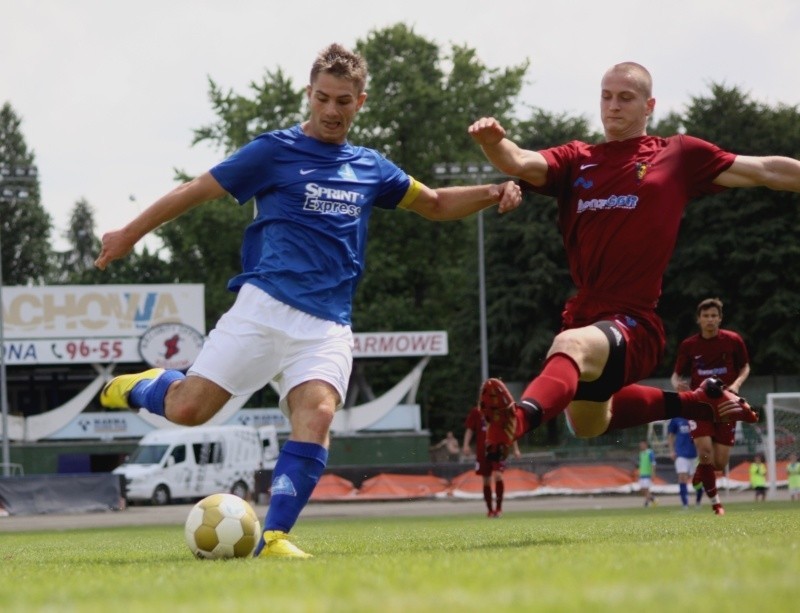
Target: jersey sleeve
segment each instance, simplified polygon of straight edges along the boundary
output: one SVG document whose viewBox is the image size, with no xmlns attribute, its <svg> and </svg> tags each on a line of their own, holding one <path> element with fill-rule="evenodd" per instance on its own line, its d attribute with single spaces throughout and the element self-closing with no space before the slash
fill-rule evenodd
<svg viewBox="0 0 800 613">
<path fill-rule="evenodd" d="M 538 151 L 546 160 L 548 167 L 546 181 L 543 186 L 535 186 L 523 181 L 519 183 L 524 191 L 529 191 L 549 196 L 557 197 L 561 195 L 565 181 L 569 180 L 572 162 L 580 157 L 582 149 L 587 145 L 579 141 L 572 141 L 562 145 Z"/>
<path fill-rule="evenodd" d="M 691 375 L 691 363 L 689 358 L 688 341 L 684 340 L 679 346 L 677 354 L 675 366 L 673 372 L 680 376 L 687 376 Z"/>
<path fill-rule="evenodd" d="M 684 164 L 684 171 L 688 187 L 687 192 L 690 198 L 717 193 L 725 190 L 726 188 L 713 183 L 717 176 L 729 168 L 735 160 L 736 155 L 725 151 L 713 144 L 698 138 L 686 135 L 679 136 L 681 142 Z"/>
<path fill-rule="evenodd" d="M 668 434 L 673 434 L 673 435 L 677 434 L 678 430 L 678 425 L 675 419 L 671 419 L 668 423 L 667 430 Z"/>
<path fill-rule="evenodd" d="M 733 337 L 735 342 L 734 360 L 734 364 L 739 372 L 747 364 L 749 363 L 749 354 L 745 343 L 742 337 L 737 333 L 733 333 Z"/>
<path fill-rule="evenodd" d="M 376 197 L 374 205 L 379 208 L 392 209 L 405 206 L 416 198 L 420 188 L 419 184 L 410 176 L 397 166 L 376 152 L 374 152 L 381 176 L 381 184 Z"/>
<path fill-rule="evenodd" d="M 267 132 L 257 137 L 211 169 L 210 173 L 228 193 L 232 195 L 240 204 L 244 204 L 258 193 L 270 187 L 273 180 L 274 173 L 270 171 L 274 158 L 275 144 L 273 139 Z"/>
<path fill-rule="evenodd" d="M 470 410 L 466 416 L 464 424 L 465 428 L 469 429 L 473 431 L 477 431 L 479 429 L 476 423 L 476 417 L 478 414 L 475 410 Z"/>
</svg>

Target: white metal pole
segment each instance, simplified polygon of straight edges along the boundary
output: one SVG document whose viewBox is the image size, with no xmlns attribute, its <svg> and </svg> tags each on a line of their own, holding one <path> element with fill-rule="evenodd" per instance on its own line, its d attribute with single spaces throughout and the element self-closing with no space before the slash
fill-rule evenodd
<svg viewBox="0 0 800 613">
<path fill-rule="evenodd" d="M 767 433 L 765 445 L 765 454 L 767 463 L 769 492 L 770 497 L 774 499 L 777 494 L 777 481 L 775 435 L 775 427 L 773 399 L 771 394 L 767 394 L 765 407 L 766 419 L 766 427 Z"/>
</svg>

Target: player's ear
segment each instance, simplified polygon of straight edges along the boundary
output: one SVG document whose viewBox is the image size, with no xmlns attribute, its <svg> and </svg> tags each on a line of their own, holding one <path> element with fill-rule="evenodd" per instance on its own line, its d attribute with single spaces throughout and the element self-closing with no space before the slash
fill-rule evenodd
<svg viewBox="0 0 800 613">
<path fill-rule="evenodd" d="M 357 96 L 356 111 L 360 110 L 367 98 L 367 94 L 366 92 L 362 92 Z"/>
</svg>

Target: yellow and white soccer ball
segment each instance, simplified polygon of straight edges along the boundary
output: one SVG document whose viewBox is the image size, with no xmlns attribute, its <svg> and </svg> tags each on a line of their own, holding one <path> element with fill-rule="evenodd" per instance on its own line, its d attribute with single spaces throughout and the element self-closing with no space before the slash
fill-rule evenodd
<svg viewBox="0 0 800 613">
<path fill-rule="evenodd" d="M 204 559 L 217 559 L 247 557 L 251 555 L 261 535 L 260 523 L 251 505 L 241 498 L 231 494 L 222 493 L 211 495 L 198 502 L 191 510 L 185 522 L 185 536 L 188 547 L 196 557 Z"/>
</svg>

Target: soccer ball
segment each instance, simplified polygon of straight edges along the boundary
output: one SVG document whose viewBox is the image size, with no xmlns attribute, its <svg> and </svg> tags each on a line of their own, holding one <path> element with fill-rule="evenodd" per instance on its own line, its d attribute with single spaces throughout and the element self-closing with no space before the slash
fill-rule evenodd
<svg viewBox="0 0 800 613">
<path fill-rule="evenodd" d="M 198 559 L 220 559 L 251 556 L 261 534 L 260 524 L 252 507 L 244 500 L 232 494 L 221 493 L 211 495 L 198 502 L 191 510 L 185 522 L 185 536 L 188 547 Z"/>
</svg>

